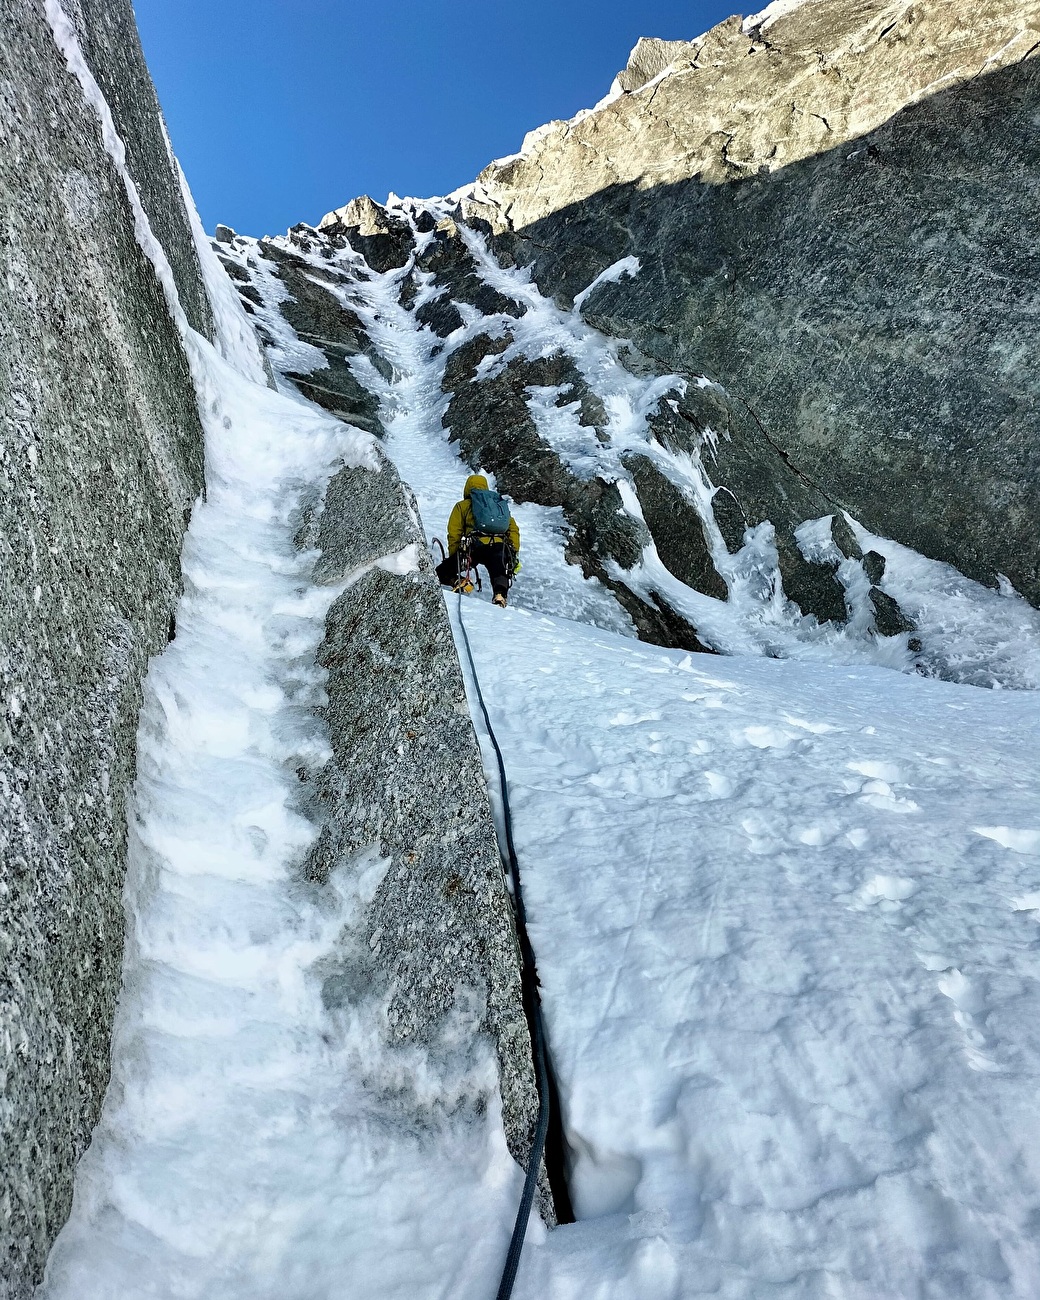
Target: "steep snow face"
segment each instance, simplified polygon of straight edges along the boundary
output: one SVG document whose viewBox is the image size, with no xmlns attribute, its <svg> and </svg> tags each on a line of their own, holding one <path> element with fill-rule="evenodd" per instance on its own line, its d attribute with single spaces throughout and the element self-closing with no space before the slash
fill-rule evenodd
<svg viewBox="0 0 1040 1300">
<path fill-rule="evenodd" d="M 872 668 L 680 655 L 520 611 L 500 612 L 468 599 L 463 608 L 484 692 L 506 757 L 528 908 L 574 1165 L 571 1185 L 580 1221 L 529 1252 L 521 1276 L 525 1297 L 725 1297 L 1034 1296 L 1040 1288 L 1040 1251 L 1031 1225 L 1040 1205 L 1040 1135 L 1035 1120 L 1040 1047 L 1037 939 L 1040 874 L 1040 697 L 925 681 Z"/>
</svg>

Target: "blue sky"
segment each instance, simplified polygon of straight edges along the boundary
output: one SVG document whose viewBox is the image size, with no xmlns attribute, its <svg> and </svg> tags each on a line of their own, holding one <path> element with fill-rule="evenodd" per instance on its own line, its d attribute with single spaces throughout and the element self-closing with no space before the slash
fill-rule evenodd
<svg viewBox="0 0 1040 1300">
<path fill-rule="evenodd" d="M 142 40 L 174 143 L 208 230 L 220 220 L 252 235 L 279 233 L 300 220 L 311 222 L 363 192 L 382 200 L 389 191 L 424 196 L 445 193 L 472 179 L 489 160 L 517 150 L 525 132 L 553 118 L 568 117 L 602 97 L 639 35 L 691 39 L 734 11 L 716 0 L 642 0 L 638 5 L 617 0 L 524 0 L 508 5 L 465 0 L 436 4 L 420 0 L 134 0 Z"/>
</svg>

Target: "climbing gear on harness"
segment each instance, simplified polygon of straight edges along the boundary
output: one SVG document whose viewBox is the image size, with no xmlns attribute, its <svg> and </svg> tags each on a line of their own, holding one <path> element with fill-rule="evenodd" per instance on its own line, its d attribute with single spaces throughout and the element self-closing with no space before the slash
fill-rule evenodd
<svg viewBox="0 0 1040 1300">
<path fill-rule="evenodd" d="M 469 499 L 474 525 L 473 532 L 481 538 L 495 538 L 508 534 L 511 516 L 508 502 L 497 492 L 487 488 L 482 489 L 474 488 L 470 491 Z"/>
<path fill-rule="evenodd" d="M 530 1030 L 539 1102 L 538 1116 L 522 1194 L 496 1299 L 509 1300 L 512 1294 L 547 1139 L 551 1137 L 552 1144 L 561 1160 L 564 1143 L 558 1093 L 547 1052 L 547 1038 L 541 1005 L 535 956 L 527 930 L 527 920 L 513 831 L 512 815 L 504 759 L 481 688 L 471 645 L 463 616 L 461 596 L 456 612 L 477 699 L 488 735 L 496 757 L 501 794 L 505 844 L 521 960 L 521 979 L 524 1008 Z M 548 1163 L 546 1167 L 558 1223 L 575 1221 L 566 1182 L 553 1181 Z"/>
<path fill-rule="evenodd" d="M 454 591 L 463 591 L 468 594 L 473 591 L 475 586 L 477 590 L 483 591 L 482 582 L 478 568 L 474 561 L 472 553 L 472 538 L 464 535 L 456 552 L 459 576 L 453 587 Z"/>
</svg>

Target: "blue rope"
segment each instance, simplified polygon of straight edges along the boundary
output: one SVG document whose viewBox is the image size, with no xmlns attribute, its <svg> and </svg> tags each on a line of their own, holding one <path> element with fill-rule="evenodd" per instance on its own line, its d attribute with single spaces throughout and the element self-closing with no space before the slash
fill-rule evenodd
<svg viewBox="0 0 1040 1300">
<path fill-rule="evenodd" d="M 545 1028 L 538 989 L 534 953 L 527 931 L 527 922 L 513 833 L 513 825 L 504 760 L 481 689 L 472 649 L 462 613 L 462 597 L 460 592 L 458 599 L 458 618 L 483 719 L 496 756 L 501 791 L 507 855 L 513 888 L 514 909 L 521 956 L 521 975 L 524 1003 L 531 1031 L 533 1053 L 539 1099 L 538 1118 L 523 1190 L 496 1299 L 509 1300 L 513 1290 L 536 1188 L 550 1121 L 550 1084 L 547 1060 Z"/>
</svg>

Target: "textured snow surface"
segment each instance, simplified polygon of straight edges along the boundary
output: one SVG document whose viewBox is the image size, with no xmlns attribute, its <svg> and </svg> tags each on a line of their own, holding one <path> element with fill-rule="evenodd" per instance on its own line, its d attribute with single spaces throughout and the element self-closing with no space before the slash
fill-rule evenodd
<svg viewBox="0 0 1040 1300">
<path fill-rule="evenodd" d="M 1034 771 L 1040 700 L 892 673 L 862 625 L 826 639 L 777 606 L 774 634 L 798 661 L 678 656 L 615 635 L 592 584 L 562 562 L 563 531 L 545 531 L 550 512 L 519 506 L 526 565 L 505 615 L 473 596 L 461 605 L 509 767 L 517 833 L 574 1163 L 572 1185 L 581 1222 L 529 1242 L 517 1289 L 525 1297 L 1033 1295 L 1040 1280 L 1029 1224 L 1040 1203 L 1040 1141 L 1033 1135 L 1038 1052 L 1035 916 L 1040 914 L 1040 780 Z M 397 273 L 370 275 L 359 267 L 357 283 L 344 291 L 393 373 L 388 381 L 362 360 L 357 373 L 380 395 L 391 455 L 417 493 L 429 533 L 439 532 L 468 472 L 441 430 L 443 353 L 397 302 Z M 1028 686 L 1037 629 L 1030 607 L 863 533 L 889 560 L 893 594 L 914 593 L 928 640 L 946 648 L 945 668 Z M 487 280 L 528 308 L 507 356 L 566 348 L 607 404 L 618 443 L 642 437 L 646 410 L 668 390 L 624 373 L 612 343 L 542 298 L 523 274 L 496 268 L 475 236 L 471 244 Z M 609 467 L 550 394 L 531 389 L 530 406 L 544 434 L 576 469 L 586 453 Z M 756 627 L 751 598 L 730 601 L 731 627 Z M 807 524 L 800 537 L 809 551 L 829 529 Z M 449 349 L 488 325 L 472 315 Z M 761 656 L 762 642 L 751 630 L 746 647 Z"/>
<path fill-rule="evenodd" d="M 677 1297 L 1030 1297 L 1040 1294 L 1040 1135 L 1035 1104 L 1040 1073 L 1040 772 L 1040 701 L 1035 693 L 995 693 L 871 668 L 681 655 L 518 611 L 500 612 L 469 599 L 464 610 L 494 725 L 507 758 L 519 856 L 575 1166 L 572 1185 L 581 1222 L 529 1250 L 520 1277 L 524 1296 Z"/>
</svg>

